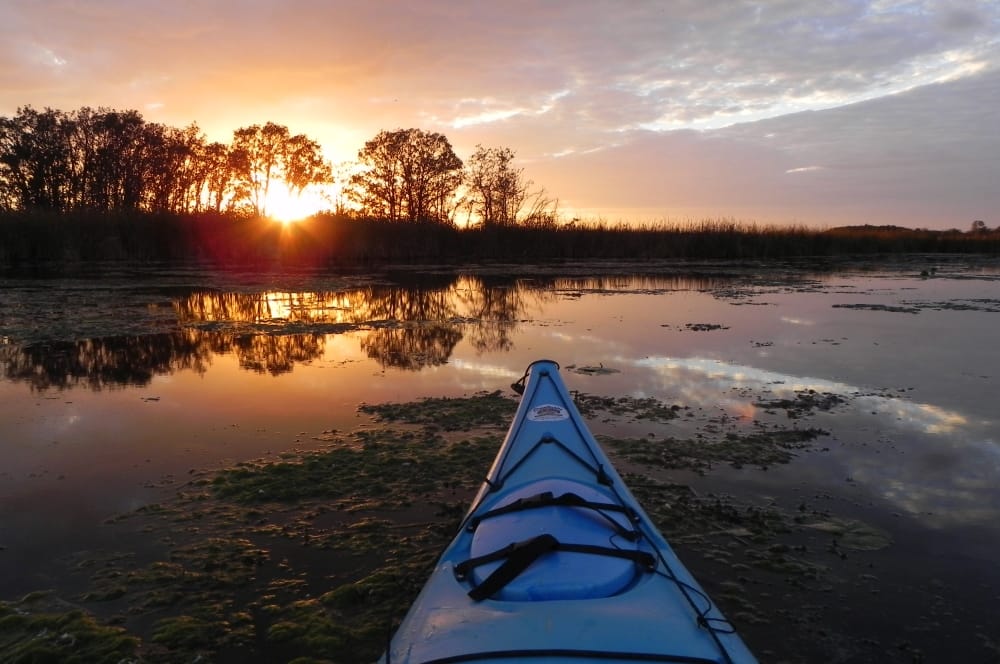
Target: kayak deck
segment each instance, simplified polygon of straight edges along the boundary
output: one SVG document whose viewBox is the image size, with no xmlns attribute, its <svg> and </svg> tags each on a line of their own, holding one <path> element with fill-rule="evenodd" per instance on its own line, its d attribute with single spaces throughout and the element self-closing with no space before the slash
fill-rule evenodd
<svg viewBox="0 0 1000 664">
<path fill-rule="evenodd" d="M 757 661 L 649 520 L 584 424 L 552 361 L 539 361 L 530 365 L 522 400 L 501 449 L 458 534 L 441 557 L 433 573 L 394 636 L 381 662 L 435 664 L 450 662 L 680 662 L 753 662 Z"/>
</svg>

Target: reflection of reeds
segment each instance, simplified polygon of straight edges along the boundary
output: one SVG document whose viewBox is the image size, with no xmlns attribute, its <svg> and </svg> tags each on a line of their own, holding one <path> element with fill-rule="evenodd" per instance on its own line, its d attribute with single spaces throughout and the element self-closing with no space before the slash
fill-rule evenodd
<svg viewBox="0 0 1000 664">
<path fill-rule="evenodd" d="M 639 225 L 596 223 L 507 228 L 465 229 L 436 224 L 419 224 L 354 219 L 327 213 L 289 226 L 262 219 L 240 219 L 214 214 L 137 216 L 0 214 L 0 265 L 30 265 L 48 262 L 94 262 L 112 260 L 198 260 L 214 262 L 319 267 L 353 264 L 420 261 L 459 262 L 474 260 L 538 261 L 543 260 L 661 258 L 690 258 L 751 259 L 854 254 L 1000 252 L 1000 230 L 974 232 L 915 230 L 893 227 L 859 226 L 822 230 L 796 226 L 763 226 L 722 219 L 690 224 L 653 224 Z"/>
</svg>

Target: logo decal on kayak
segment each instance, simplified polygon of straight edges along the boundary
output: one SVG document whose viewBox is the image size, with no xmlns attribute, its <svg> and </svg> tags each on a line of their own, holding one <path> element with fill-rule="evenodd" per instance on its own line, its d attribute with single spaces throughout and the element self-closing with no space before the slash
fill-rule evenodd
<svg viewBox="0 0 1000 664">
<path fill-rule="evenodd" d="M 531 409 L 526 417 L 531 421 L 557 421 L 569 419 L 569 414 L 567 410 L 559 406 L 551 404 L 545 404 Z"/>
</svg>

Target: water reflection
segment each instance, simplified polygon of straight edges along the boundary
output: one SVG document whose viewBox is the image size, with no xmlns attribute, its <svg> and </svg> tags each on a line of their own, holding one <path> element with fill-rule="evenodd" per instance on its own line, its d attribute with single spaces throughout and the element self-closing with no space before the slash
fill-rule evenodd
<svg viewBox="0 0 1000 664">
<path fill-rule="evenodd" d="M 197 330 L 182 330 L 177 332 L 135 336 L 125 336 L 69 342 L 51 342 L 22 348 L 12 344 L 0 346 L 0 376 L 9 380 L 28 383 L 33 390 L 60 389 L 79 386 L 100 390 L 110 387 L 141 386 L 147 385 L 155 375 L 169 373 L 180 370 L 192 370 L 203 373 L 211 363 L 211 356 L 219 344 L 206 342 L 205 335 Z"/>
<path fill-rule="evenodd" d="M 714 359 L 697 357 L 689 358 L 651 357 L 635 361 L 637 365 L 651 368 L 663 377 L 669 384 L 680 387 L 688 403 L 720 405 L 735 413 L 753 414 L 753 399 L 763 393 L 780 398 L 792 398 L 798 393 L 811 390 L 823 394 L 830 394 L 853 401 L 859 410 L 892 417 L 901 426 L 929 434 L 941 434 L 952 433 L 958 428 L 968 424 L 967 418 L 960 413 L 929 404 L 911 402 L 888 393 L 874 393 L 843 383 L 819 378 L 795 376 L 744 365 L 728 364 Z"/>
<path fill-rule="evenodd" d="M 867 391 L 844 383 L 816 378 L 796 376 L 704 358 L 651 357 L 634 362 L 650 369 L 671 389 L 680 390 L 686 405 L 720 406 L 730 413 L 750 420 L 761 416 L 759 403 L 778 399 L 795 399 L 796 395 L 809 390 L 842 398 L 844 406 L 835 413 L 838 438 L 854 438 L 852 445 L 834 454 L 840 467 L 832 481 L 864 486 L 900 510 L 919 516 L 926 525 L 942 527 L 995 522 L 1000 513 L 997 501 L 996 477 L 1000 469 L 1000 447 L 979 424 L 961 413 L 932 404 L 913 402 L 897 394 Z M 890 463 L 887 455 L 897 448 L 907 455 L 907 462 Z"/>
<path fill-rule="evenodd" d="M 36 390 L 82 386 L 94 389 L 147 385 L 154 376 L 182 370 L 207 371 L 215 354 L 235 354 L 242 369 L 278 375 L 324 355 L 328 335 L 356 332 L 362 352 L 384 367 L 415 371 L 447 363 L 461 340 L 480 353 L 510 351 L 520 325 L 554 299 L 606 293 L 660 293 L 680 291 L 715 292 L 733 284 L 755 281 L 744 272 L 718 275 L 709 271 L 699 274 L 570 276 L 566 277 L 409 273 L 397 284 L 372 284 L 358 288 L 269 290 L 192 288 L 186 291 L 173 286 L 168 308 L 156 292 L 133 291 L 123 282 L 80 285 L 89 296 L 69 299 L 31 284 L 5 292 L 10 302 L 3 321 L 7 343 L 0 345 L 0 378 L 26 383 Z M 117 311 L 103 303 L 115 292 L 127 292 L 130 309 Z M 68 339 L 63 336 L 75 328 L 89 338 Z M 51 330 L 37 322 L 54 319 L 62 322 Z"/>
<path fill-rule="evenodd" d="M 182 370 L 206 372 L 214 355 L 235 354 L 242 369 L 275 375 L 292 371 L 294 366 L 323 356 L 328 335 L 357 331 L 362 352 L 383 366 L 414 371 L 447 363 L 458 343 L 465 338 L 478 352 L 511 350 L 517 327 L 546 301 L 556 297 L 559 281 L 486 280 L 470 276 L 425 279 L 421 284 L 404 286 L 376 285 L 345 291 L 298 291 L 226 292 L 198 290 L 172 300 L 177 329 L 141 335 L 116 335 L 72 341 L 50 341 L 21 346 L 11 340 L 0 346 L 0 378 L 29 384 L 33 390 L 85 387 L 95 390 L 148 384 L 154 376 Z"/>
<path fill-rule="evenodd" d="M 147 386 L 155 376 L 186 370 L 203 373 L 210 367 L 214 355 L 235 353 L 241 368 L 276 375 L 290 371 L 296 363 L 309 361 L 323 354 L 325 337 L 319 334 L 302 334 L 281 336 L 247 335 L 191 329 L 185 329 L 174 332 L 137 336 L 126 336 L 42 344 L 22 348 L 12 345 L 0 346 L 0 377 L 16 382 L 28 383 L 33 391 L 86 387 L 96 391 L 118 388 Z"/>
<path fill-rule="evenodd" d="M 240 367 L 261 373 L 265 372 L 274 375 L 290 372 L 296 364 L 306 362 L 321 356 L 325 347 L 325 335 L 314 333 L 276 336 L 262 335 L 244 335 L 233 337 L 229 346 L 237 355 Z M 228 352 L 221 349 L 216 352 Z"/>
<path fill-rule="evenodd" d="M 462 339 L 463 335 L 459 325 L 449 324 L 432 324 L 401 327 L 376 329 L 364 337 L 361 342 L 361 347 L 368 357 L 378 362 L 383 368 L 390 367 L 416 371 L 426 367 L 446 364 L 456 344 Z"/>
</svg>

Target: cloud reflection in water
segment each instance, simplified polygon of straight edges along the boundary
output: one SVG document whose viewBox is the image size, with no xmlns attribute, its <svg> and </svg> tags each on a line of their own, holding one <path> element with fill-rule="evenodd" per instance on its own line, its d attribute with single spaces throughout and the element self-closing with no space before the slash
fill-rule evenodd
<svg viewBox="0 0 1000 664">
<path fill-rule="evenodd" d="M 796 393 L 810 390 L 854 400 L 857 408 L 892 416 L 909 427 L 931 434 L 943 434 L 952 432 L 968 423 L 967 418 L 961 414 L 932 405 L 910 402 L 890 394 L 874 393 L 855 386 L 819 378 L 796 376 L 743 365 L 730 364 L 714 359 L 697 357 L 691 358 L 649 357 L 634 361 L 637 366 L 649 368 L 683 391 L 687 398 L 702 405 L 728 405 L 734 410 L 746 412 L 747 404 L 730 396 L 720 398 L 720 394 L 731 394 L 733 387 L 765 392 L 779 397 L 793 397 Z"/>
<path fill-rule="evenodd" d="M 790 398 L 806 390 L 835 395 L 846 400 L 834 416 L 826 415 L 822 422 L 843 445 L 821 457 L 803 457 L 803 463 L 816 465 L 813 469 L 802 468 L 803 479 L 810 471 L 826 481 L 838 482 L 840 477 L 883 498 L 893 511 L 906 512 L 930 527 L 985 526 L 993 529 L 1000 518 L 1000 492 L 997 480 L 1000 475 L 1000 446 L 988 432 L 992 423 L 973 421 L 963 414 L 932 404 L 913 402 L 899 396 L 819 378 L 796 376 L 702 357 L 682 358 L 660 356 L 635 360 L 632 364 L 649 369 L 671 388 L 678 390 L 686 406 L 720 407 L 732 414 L 747 416 L 757 401 Z"/>
</svg>

